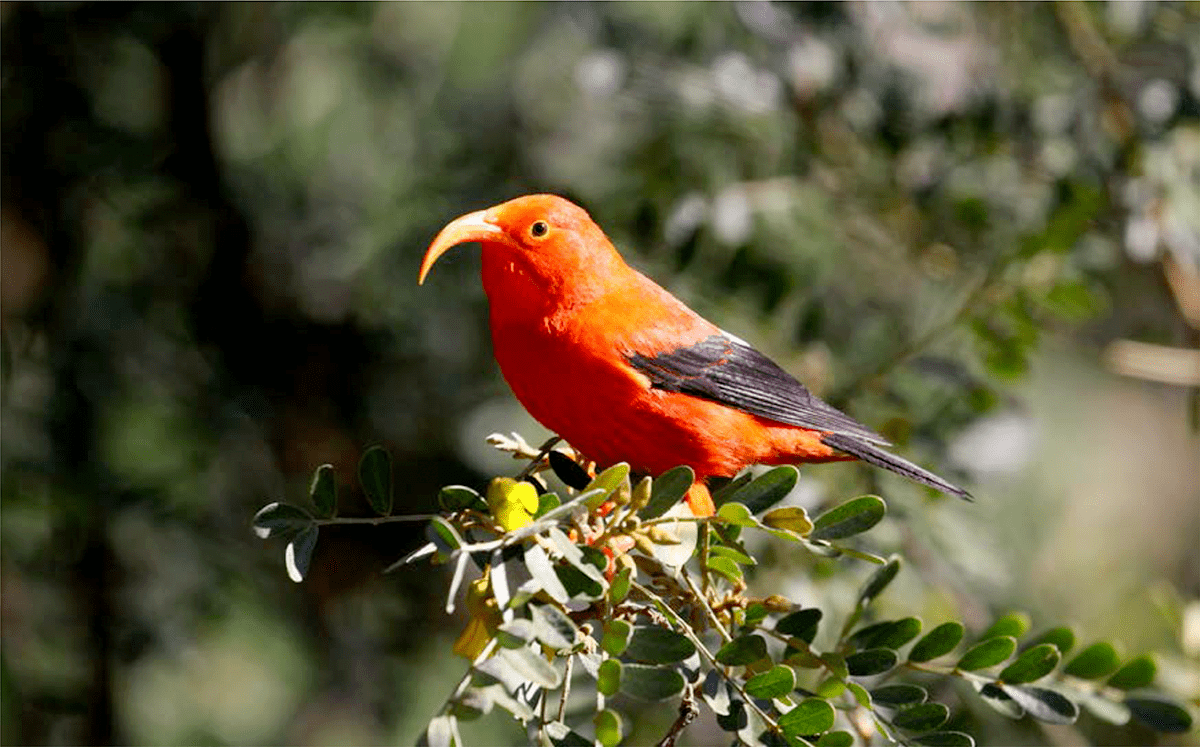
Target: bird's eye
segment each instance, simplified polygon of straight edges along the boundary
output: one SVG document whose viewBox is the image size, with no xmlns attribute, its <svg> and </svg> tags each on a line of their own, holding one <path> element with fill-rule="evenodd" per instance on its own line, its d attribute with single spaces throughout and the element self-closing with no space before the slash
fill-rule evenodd
<svg viewBox="0 0 1200 747">
<path fill-rule="evenodd" d="M 539 220 L 534 222 L 530 225 L 529 232 L 530 235 L 535 238 L 540 238 L 544 236 L 548 233 L 549 229 L 548 223 L 545 221 Z"/>
</svg>

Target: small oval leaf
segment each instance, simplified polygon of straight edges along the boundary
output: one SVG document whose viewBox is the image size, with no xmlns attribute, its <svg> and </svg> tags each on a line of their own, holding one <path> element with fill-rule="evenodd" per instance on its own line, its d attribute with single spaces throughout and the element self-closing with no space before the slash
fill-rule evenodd
<svg viewBox="0 0 1200 747">
<path fill-rule="evenodd" d="M 948 653 L 956 647 L 963 637 L 964 633 L 964 626 L 958 622 L 950 621 L 937 626 L 918 641 L 909 652 L 908 660 L 914 662 L 926 662 L 944 655 Z"/>
<path fill-rule="evenodd" d="M 1073 647 L 1075 643 L 1075 636 L 1073 631 L 1068 627 L 1063 626 L 1047 630 L 1037 636 L 1030 641 L 1030 647 L 1044 643 L 1048 643 L 1055 646 L 1064 657 Z"/>
<path fill-rule="evenodd" d="M 781 634 L 798 638 L 811 644 L 817 632 L 819 623 L 823 614 L 819 608 L 806 608 L 791 613 L 780 619 L 775 626 L 775 630 Z"/>
<path fill-rule="evenodd" d="M 285 563 L 288 575 L 293 582 L 300 583 L 307 575 L 318 538 L 318 526 L 312 525 L 300 532 L 287 546 L 285 550 Z"/>
<path fill-rule="evenodd" d="M 807 698 L 799 703 L 796 707 L 781 715 L 777 722 L 786 737 L 791 738 L 820 734 L 831 729 L 835 721 L 835 712 L 833 706 L 825 700 L 818 698 Z"/>
<path fill-rule="evenodd" d="M 911 743 L 920 747 L 975 747 L 976 743 L 973 737 L 965 733 L 957 731 L 942 731 L 921 735 L 912 739 Z"/>
<path fill-rule="evenodd" d="M 561 682 L 562 677 L 560 672 L 538 652 L 527 647 L 513 649 L 505 648 L 499 650 L 495 656 L 510 667 L 523 679 L 545 688 L 550 689 L 557 687 Z"/>
<path fill-rule="evenodd" d="M 818 516 L 814 523 L 814 528 L 808 538 L 815 540 L 831 540 L 840 539 L 867 531 L 879 522 L 886 515 L 886 505 L 882 499 L 873 495 L 865 495 L 850 500 Z"/>
<path fill-rule="evenodd" d="M 302 531 L 312 525 L 313 519 L 306 511 L 290 504 L 279 502 L 273 502 L 265 506 L 257 512 L 252 521 L 253 530 L 259 538 L 264 539 L 274 536 Z"/>
<path fill-rule="evenodd" d="M 621 668 L 620 691 L 625 694 L 638 699 L 650 701 L 659 701 L 681 694 L 686 684 L 681 674 L 674 668 L 633 664 L 624 664 Z"/>
<path fill-rule="evenodd" d="M 850 732 L 838 730 L 825 733 L 820 737 L 816 743 L 816 747 L 852 747 L 854 743 L 854 737 Z"/>
<path fill-rule="evenodd" d="M 758 522 L 753 518 L 745 505 L 735 502 L 732 502 L 721 505 L 717 512 L 717 516 L 727 522 L 736 526 L 751 527 L 758 526 Z"/>
<path fill-rule="evenodd" d="M 472 509 L 486 512 L 487 507 L 481 495 L 467 486 L 457 485 L 444 486 L 439 492 L 438 499 L 439 506 L 446 512 L 454 512 L 466 509 Z"/>
<path fill-rule="evenodd" d="M 796 682 L 795 673 L 790 667 L 783 665 L 777 665 L 769 670 L 753 677 L 748 680 L 744 687 L 747 694 L 755 698 L 768 699 L 781 697 L 788 694 L 795 688 Z"/>
<path fill-rule="evenodd" d="M 898 656 L 895 651 L 885 648 L 874 648 L 856 652 L 847 656 L 845 660 L 846 668 L 851 676 L 870 676 L 884 673 L 895 667 L 898 661 Z"/>
<path fill-rule="evenodd" d="M 622 721 L 618 713 L 609 709 L 604 709 L 597 712 L 593 718 L 593 723 L 595 730 L 596 740 L 604 747 L 615 747 L 621 742 L 623 735 Z"/>
<path fill-rule="evenodd" d="M 1036 681 L 1050 673 L 1059 663 L 1061 656 L 1057 647 L 1047 642 L 1033 647 L 1025 651 L 1013 662 L 1001 671 L 998 678 L 1003 681 L 1010 684 L 1018 684 Z"/>
<path fill-rule="evenodd" d="M 316 510 L 317 515 L 326 518 L 332 517 L 336 509 L 337 495 L 337 487 L 333 466 L 329 464 L 323 464 L 315 470 L 310 486 L 309 494 Z"/>
<path fill-rule="evenodd" d="M 868 579 L 859 594 L 859 605 L 866 605 L 882 592 L 895 578 L 901 567 L 901 562 L 898 556 L 892 556 L 885 565 L 876 570 Z"/>
<path fill-rule="evenodd" d="M 687 637 L 677 632 L 655 625 L 637 625 L 633 629 L 623 656 L 637 662 L 649 664 L 669 664 L 685 660 L 693 655 L 696 651 L 695 647 Z"/>
<path fill-rule="evenodd" d="M 897 620 L 880 622 L 860 629 L 851 635 L 848 641 L 853 647 L 862 649 L 873 648 L 884 648 L 897 649 L 920 634 L 922 622 L 914 616 Z"/>
<path fill-rule="evenodd" d="M 906 707 L 899 710 L 890 721 L 897 727 L 911 731 L 929 731 L 939 728 L 949 719 L 950 712 L 948 707 L 940 703 L 932 702 L 927 702 Z"/>
<path fill-rule="evenodd" d="M 739 637 L 722 646 L 715 656 L 716 660 L 720 663 L 727 666 L 735 666 L 751 664 L 764 658 L 767 654 L 766 643 L 762 636 L 754 634 Z"/>
<path fill-rule="evenodd" d="M 621 682 L 622 666 L 618 660 L 614 659 L 606 659 L 600 665 L 598 669 L 597 684 L 598 691 L 606 697 L 610 697 L 616 694 L 619 690 Z"/>
<path fill-rule="evenodd" d="M 1073 724 L 1078 716 L 1078 707 L 1073 702 L 1057 691 L 1046 688 L 1024 685 L 1000 685 L 1001 689 L 1008 695 L 1031 716 L 1046 723 L 1061 724 Z"/>
<path fill-rule="evenodd" d="M 771 509 L 765 513 L 762 519 L 763 524 L 772 528 L 796 533 L 797 535 L 804 536 L 808 535 L 813 529 L 813 523 L 809 518 L 805 509 L 797 506 L 785 506 Z"/>
<path fill-rule="evenodd" d="M 1185 733 L 1191 730 L 1193 722 L 1192 717 L 1188 711 L 1178 704 L 1164 698 L 1139 696 L 1126 698 L 1124 703 L 1130 710 L 1134 718 L 1158 732 L 1167 733 Z"/>
<path fill-rule="evenodd" d="M 1107 682 L 1108 686 L 1127 691 L 1137 689 L 1149 687 L 1153 682 L 1157 673 L 1157 668 L 1153 659 L 1147 655 L 1142 655 L 1132 659 L 1127 662 L 1111 676 Z"/>
<path fill-rule="evenodd" d="M 659 517 L 680 501 L 694 482 L 694 472 L 690 467 L 683 465 L 671 469 L 654 479 L 651 488 L 651 498 L 647 505 L 639 512 L 639 516 L 645 520 Z"/>
<path fill-rule="evenodd" d="M 600 505 L 616 490 L 629 480 L 630 468 L 629 464 L 625 462 L 620 462 L 609 467 L 596 476 L 585 488 L 582 492 L 598 491 L 596 495 L 586 500 L 585 505 L 590 509 L 594 509 Z"/>
<path fill-rule="evenodd" d="M 623 654 L 628 646 L 632 635 L 633 627 L 629 622 L 623 619 L 614 619 L 608 621 L 604 624 L 603 633 L 600 643 L 602 649 L 613 656 L 619 656 Z"/>
<path fill-rule="evenodd" d="M 996 637 L 1007 636 L 1014 638 L 1019 638 L 1029 630 L 1031 623 L 1029 616 L 1022 612 L 1011 612 L 999 618 L 979 637 L 980 641 Z"/>
<path fill-rule="evenodd" d="M 1008 635 L 984 640 L 971 647 L 957 663 L 956 668 L 963 671 L 973 671 L 997 665 L 1009 658 L 1016 648 L 1016 640 Z"/>
<path fill-rule="evenodd" d="M 369 503 L 374 511 L 383 516 L 390 515 L 393 504 L 393 480 L 391 455 L 384 447 L 376 445 L 367 449 L 360 460 L 358 470 L 360 484 Z"/>
<path fill-rule="evenodd" d="M 741 503 L 753 514 L 761 513 L 782 500 L 794 487 L 799 477 L 799 471 L 792 465 L 782 465 L 774 468 L 755 478 L 747 484 L 727 496 L 726 500 Z"/>
<path fill-rule="evenodd" d="M 1097 679 L 1108 675 L 1116 671 L 1120 665 L 1119 656 L 1111 643 L 1101 641 L 1087 647 L 1074 656 L 1063 669 L 1063 673 L 1083 679 Z"/>
<path fill-rule="evenodd" d="M 902 683 L 882 686 L 869 691 L 875 704 L 888 707 L 893 707 L 917 704 L 925 702 L 928 698 L 928 692 L 923 688 L 916 685 Z"/>
</svg>

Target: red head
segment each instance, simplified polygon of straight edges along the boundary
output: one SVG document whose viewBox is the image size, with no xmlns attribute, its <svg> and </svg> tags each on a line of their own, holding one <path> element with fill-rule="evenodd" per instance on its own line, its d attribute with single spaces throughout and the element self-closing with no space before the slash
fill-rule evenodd
<svg viewBox="0 0 1200 747">
<path fill-rule="evenodd" d="M 614 275 L 627 267 L 607 238 L 585 210 L 563 198 L 547 194 L 535 194 L 517 198 L 488 209 L 463 215 L 445 226 L 429 247 L 421 265 L 418 282 L 422 283 L 436 260 L 449 249 L 462 243 L 480 242 L 483 252 L 483 283 L 493 307 L 493 316 L 504 311 L 496 306 L 543 313 L 582 303 L 609 289 Z"/>
</svg>

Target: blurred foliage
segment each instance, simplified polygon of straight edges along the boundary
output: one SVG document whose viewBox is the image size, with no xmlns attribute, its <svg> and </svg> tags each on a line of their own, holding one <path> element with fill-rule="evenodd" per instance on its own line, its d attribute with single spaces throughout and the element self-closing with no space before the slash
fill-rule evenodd
<svg viewBox="0 0 1200 747">
<path fill-rule="evenodd" d="M 423 540 L 415 524 L 323 527 L 304 585 L 292 586 L 247 528 L 257 507 L 302 492 L 315 465 L 332 464 L 340 518 L 370 517 L 382 486 L 359 489 L 355 470 L 366 443 L 385 442 L 394 458 L 390 498 L 406 512 L 432 509 L 439 487 L 492 475 L 471 431 L 505 390 L 490 356 L 476 262 L 464 251 L 418 293 L 412 278 L 425 243 L 448 218 L 529 191 L 557 191 L 585 205 L 628 257 L 721 326 L 752 339 L 811 387 L 928 463 L 952 462 L 988 494 L 976 523 L 902 482 L 850 466 L 805 472 L 796 497 L 815 509 L 830 495 L 885 494 L 893 516 L 879 525 L 881 549 L 903 549 L 916 571 L 897 580 L 909 616 L 918 600 L 981 631 L 1036 574 L 1030 546 L 1054 542 L 1055 502 L 989 477 L 982 459 L 1002 447 L 967 448 L 961 434 L 1019 408 L 1012 389 L 1045 339 L 1068 339 L 1090 354 L 1117 337 L 1195 350 L 1197 323 L 1176 279 L 1200 266 L 1200 14 L 1194 4 L 1128 2 L 1105 4 L 455 4 L 0 4 L 2 435 L 0 738 L 9 743 L 409 743 L 457 676 L 424 645 L 445 630 L 439 578 L 381 570 Z M 1094 587 L 1158 588 L 1159 607 L 1133 603 L 1128 610 L 1195 698 L 1194 600 L 1200 596 L 1195 477 L 1180 477 L 1176 494 L 1145 497 L 1161 577 L 1127 579 L 1128 569 L 1095 569 Z M 859 582 L 826 563 L 770 548 L 754 583 L 791 585 L 790 598 L 845 603 Z M 1045 741 L 1045 734 L 974 714 L 981 743 Z M 1080 722 L 1093 741 L 1147 743 L 1153 735 Z M 633 725 L 632 744 L 652 731 L 653 709 Z M 988 545 L 1022 538 L 1004 563 Z"/>
</svg>

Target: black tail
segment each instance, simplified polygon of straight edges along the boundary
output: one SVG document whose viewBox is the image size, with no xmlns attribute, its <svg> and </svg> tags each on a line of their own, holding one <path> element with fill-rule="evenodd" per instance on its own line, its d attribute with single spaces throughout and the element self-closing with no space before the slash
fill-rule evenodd
<svg viewBox="0 0 1200 747">
<path fill-rule="evenodd" d="M 914 481 L 934 488 L 946 494 L 956 496 L 971 502 L 972 498 L 968 492 L 936 475 L 908 461 L 852 436 L 840 434 L 829 434 L 822 437 L 822 442 L 872 465 L 894 472 Z"/>
</svg>

